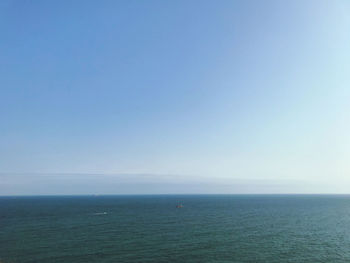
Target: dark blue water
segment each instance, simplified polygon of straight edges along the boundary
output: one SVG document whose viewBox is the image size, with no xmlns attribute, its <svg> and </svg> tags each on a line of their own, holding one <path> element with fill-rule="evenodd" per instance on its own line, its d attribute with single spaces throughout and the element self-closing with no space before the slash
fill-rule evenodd
<svg viewBox="0 0 350 263">
<path fill-rule="evenodd" d="M 335 196 L 251 195 L 220 195 L 168 196 L 119 196 L 79 197 L 0 197 L 0 261 L 5 263 L 10 262 L 314 262 L 350 262 L 350 196 Z M 175 208 L 178 203 L 183 203 L 184 208 Z"/>
</svg>

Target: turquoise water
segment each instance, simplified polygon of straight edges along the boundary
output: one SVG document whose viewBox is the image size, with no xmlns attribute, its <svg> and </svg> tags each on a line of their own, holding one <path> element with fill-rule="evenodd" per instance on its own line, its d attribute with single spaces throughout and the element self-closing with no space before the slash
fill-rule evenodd
<svg viewBox="0 0 350 263">
<path fill-rule="evenodd" d="M 312 195 L 307 196 L 279 195 L 183 195 L 175 196 L 166 195 L 162 196 L 117 196 L 45 197 L 0 197 L 0 261 L 5 263 L 10 262 L 314 262 L 350 262 L 350 196 Z M 183 208 L 175 208 L 178 203 L 183 204 Z"/>
</svg>

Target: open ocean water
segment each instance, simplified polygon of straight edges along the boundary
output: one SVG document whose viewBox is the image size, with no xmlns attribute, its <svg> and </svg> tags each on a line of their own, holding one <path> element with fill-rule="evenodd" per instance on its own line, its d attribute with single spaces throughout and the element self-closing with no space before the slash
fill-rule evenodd
<svg viewBox="0 0 350 263">
<path fill-rule="evenodd" d="M 342 195 L 159 195 L 155 196 L 82 196 L 50 197 L 0 197 L 0 262 L 131 262 L 304 262 L 350 262 L 350 196 Z M 183 208 L 175 208 L 179 203 L 183 204 Z"/>
</svg>

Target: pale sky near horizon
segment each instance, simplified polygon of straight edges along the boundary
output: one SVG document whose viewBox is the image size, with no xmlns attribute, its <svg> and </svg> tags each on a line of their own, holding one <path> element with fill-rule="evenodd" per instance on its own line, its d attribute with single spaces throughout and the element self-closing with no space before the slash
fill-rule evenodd
<svg viewBox="0 0 350 263">
<path fill-rule="evenodd" d="M 0 7 L 0 194 L 119 193 L 295 193 L 350 192 L 350 129 L 350 2 L 345 0 L 325 1 L 300 0 L 292 1 L 159 1 L 14 1 L 2 0 Z M 121 181 L 124 186 L 114 188 Z"/>
</svg>

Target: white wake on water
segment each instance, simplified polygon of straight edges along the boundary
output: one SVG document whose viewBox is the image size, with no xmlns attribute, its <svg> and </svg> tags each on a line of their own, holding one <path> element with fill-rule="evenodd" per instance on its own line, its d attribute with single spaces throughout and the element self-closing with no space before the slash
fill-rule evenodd
<svg viewBox="0 0 350 263">
<path fill-rule="evenodd" d="M 94 213 L 94 215 L 106 215 L 108 213 L 106 212 L 96 212 L 98 213 Z"/>
</svg>

